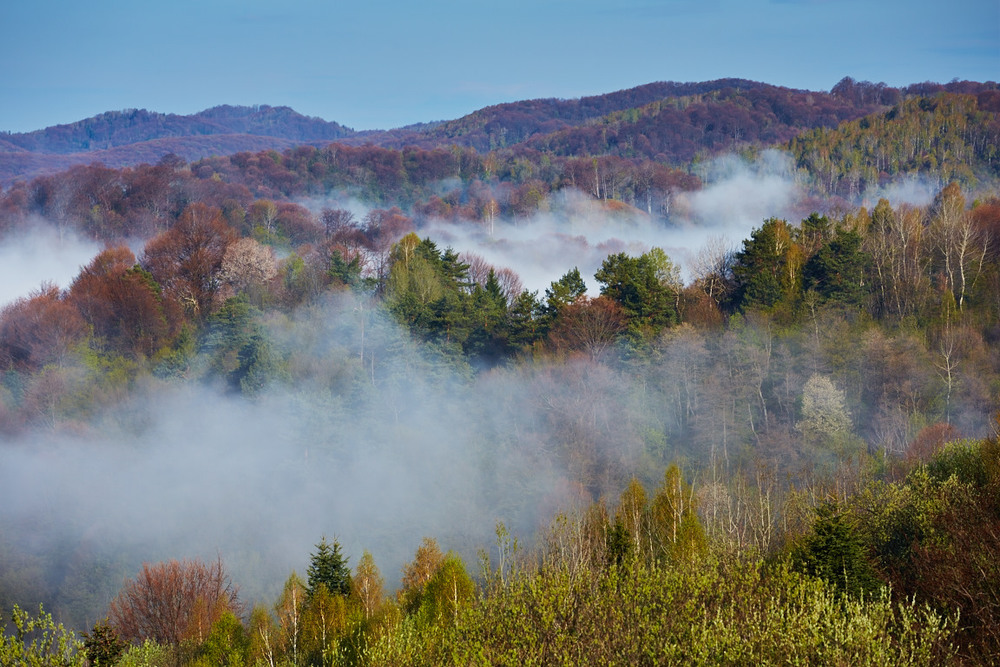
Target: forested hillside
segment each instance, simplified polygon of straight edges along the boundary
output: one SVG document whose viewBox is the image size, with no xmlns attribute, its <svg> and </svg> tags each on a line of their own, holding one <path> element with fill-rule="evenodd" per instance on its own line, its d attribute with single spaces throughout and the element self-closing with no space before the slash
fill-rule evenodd
<svg viewBox="0 0 1000 667">
<path fill-rule="evenodd" d="M 1000 374 L 1000 190 L 997 185 L 995 84 L 962 84 L 973 90 L 897 89 L 845 80 L 829 94 L 810 94 L 734 80 L 694 86 L 658 84 L 596 99 L 524 103 L 522 125 L 509 125 L 514 110 L 499 107 L 420 130 L 430 143 L 400 147 L 335 143 L 121 167 L 89 165 L 12 184 L 0 193 L 0 246 L 15 246 L 45 226 L 66 244 L 82 237 L 102 244 L 65 286 L 47 284 L 0 307 L 0 608 L 13 625 L 0 647 L 3 660 L 26 648 L 16 628 L 35 622 L 70 644 L 32 650 L 119 665 L 508 664 L 766 664 L 788 660 L 819 664 L 985 664 L 1000 659 L 1000 509 L 997 505 Z M 746 170 L 777 144 L 788 153 L 787 186 L 799 193 L 734 240 L 711 237 L 687 254 L 656 240 L 734 218 L 747 188 L 729 196 L 708 155 L 736 149 Z M 484 253 L 530 254 L 544 226 L 562 245 L 544 260 L 555 279 L 537 283 Z M 878 193 L 908 176 L 920 176 L 929 194 L 916 202 Z M 580 268 L 573 247 L 601 253 L 594 268 Z"/>
</svg>

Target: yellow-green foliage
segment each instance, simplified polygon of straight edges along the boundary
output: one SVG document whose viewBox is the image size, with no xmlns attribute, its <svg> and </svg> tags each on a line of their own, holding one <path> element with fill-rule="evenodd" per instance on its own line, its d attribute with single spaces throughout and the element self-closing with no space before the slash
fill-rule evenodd
<svg viewBox="0 0 1000 667">
<path fill-rule="evenodd" d="M 44 611 L 40 604 L 37 616 L 33 616 L 15 605 L 10 618 L 13 634 L 9 635 L 5 632 L 6 618 L 0 617 L 0 665 L 8 666 L 23 665 L 27 667 L 84 667 L 87 663 L 84 655 L 82 642 L 72 632 L 68 631 L 60 624 L 56 624 L 50 614 Z"/>
<path fill-rule="evenodd" d="M 912 665 L 946 664 L 954 654 L 950 641 L 954 623 L 917 604 L 894 604 L 886 593 L 873 599 L 846 599 L 820 580 L 794 573 L 784 566 L 768 569 L 759 561 L 716 562 L 706 558 L 692 565 L 662 567 L 657 565 L 572 573 L 563 567 L 522 575 L 457 616 L 454 626 L 424 630 L 408 629 L 405 640 L 380 646 L 378 664 L 577 665 L 678 665 L 819 664 Z M 413 648 L 423 642 L 424 652 Z"/>
</svg>

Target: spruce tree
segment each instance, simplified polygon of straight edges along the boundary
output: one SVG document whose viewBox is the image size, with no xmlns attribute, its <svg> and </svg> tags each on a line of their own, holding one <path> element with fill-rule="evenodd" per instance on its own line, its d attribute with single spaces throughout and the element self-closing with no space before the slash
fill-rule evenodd
<svg viewBox="0 0 1000 667">
<path fill-rule="evenodd" d="M 332 594 L 339 595 L 349 595 L 351 588 L 351 578 L 350 569 L 347 563 L 347 558 L 342 555 L 339 543 L 336 539 L 331 544 L 324 535 L 320 543 L 316 544 L 317 551 L 311 555 L 311 561 L 307 571 L 307 594 L 311 598 L 321 584 Z"/>
</svg>

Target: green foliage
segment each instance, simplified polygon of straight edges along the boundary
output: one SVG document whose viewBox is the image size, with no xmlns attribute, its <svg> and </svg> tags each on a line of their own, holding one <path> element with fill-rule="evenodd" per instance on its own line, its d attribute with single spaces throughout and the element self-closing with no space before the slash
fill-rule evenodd
<svg viewBox="0 0 1000 667">
<path fill-rule="evenodd" d="M 633 553 L 632 544 L 632 539 L 629 534 L 628 530 L 621 519 L 616 519 L 613 525 L 609 528 L 606 539 L 606 562 L 609 567 L 620 568 L 627 565 Z"/>
<path fill-rule="evenodd" d="M 786 221 L 775 218 L 766 219 L 762 226 L 751 233 L 751 238 L 743 241 L 743 249 L 735 254 L 733 272 L 736 283 L 736 288 L 733 298 L 733 310 L 748 310 L 753 309 L 772 310 L 784 301 L 786 307 L 790 306 L 798 294 L 801 264 L 801 251 L 792 238 L 792 230 Z"/>
<path fill-rule="evenodd" d="M 802 133 L 790 142 L 790 149 L 799 167 L 804 168 L 813 176 L 814 183 L 822 193 L 854 197 L 877 184 L 886 177 L 925 175 L 944 183 L 954 180 L 970 186 L 978 179 L 997 177 L 996 142 L 991 140 L 990 120 L 995 122 L 996 112 L 980 110 L 976 96 L 944 93 L 934 97 L 916 97 L 901 102 L 888 111 L 841 124 L 835 128 L 820 128 Z"/>
<path fill-rule="evenodd" d="M 996 474 L 996 463 L 990 461 L 989 453 L 990 447 L 988 442 L 977 440 L 961 440 L 945 444 L 926 465 L 927 474 L 933 480 L 940 483 L 948 480 L 951 476 L 955 476 L 959 482 L 979 488 L 985 488 Z"/>
<path fill-rule="evenodd" d="M 779 567 L 770 569 L 753 560 L 724 563 L 705 560 L 683 568 L 653 566 L 630 569 L 572 570 L 559 565 L 516 577 L 505 587 L 468 608 L 448 628 L 419 630 L 403 626 L 396 639 L 383 641 L 370 655 L 380 657 L 371 664 L 442 664 L 511 665 L 536 664 L 607 665 L 661 664 L 722 665 L 769 664 L 816 664 L 929 665 L 944 664 L 954 656 L 950 642 L 955 626 L 926 608 L 908 602 L 897 606 L 885 593 L 870 599 L 845 600 L 822 581 Z"/>
<path fill-rule="evenodd" d="M 622 307 L 626 315 L 629 334 L 636 340 L 649 339 L 666 327 L 677 323 L 678 315 L 676 310 L 677 280 L 673 267 L 661 250 L 655 249 L 638 257 L 632 257 L 624 253 L 613 254 L 606 258 L 594 278 L 602 284 L 601 294 L 613 300 Z"/>
<path fill-rule="evenodd" d="M 345 260 L 344 255 L 340 251 L 335 249 L 331 254 L 330 261 L 330 265 L 327 271 L 327 275 L 334 285 L 341 285 L 351 287 L 357 286 L 361 281 L 361 270 L 360 255 L 353 255 L 350 260 Z"/>
<path fill-rule="evenodd" d="M 209 356 L 213 372 L 225 380 L 229 388 L 248 396 L 258 395 L 270 382 L 283 376 L 283 371 L 280 360 L 258 320 L 260 312 L 249 304 L 243 295 L 228 300 L 225 305 L 208 319 L 201 350 Z"/>
<path fill-rule="evenodd" d="M 39 604 L 38 615 L 32 616 L 15 604 L 10 619 L 13 629 L 13 634 L 9 635 L 0 628 L 0 665 L 23 665 L 27 667 L 86 667 L 87 661 L 83 643 L 77 639 L 74 633 L 68 631 L 60 624 L 56 624 L 51 616 Z"/>
<path fill-rule="evenodd" d="M 249 651 L 250 647 L 250 640 L 240 620 L 231 612 L 227 611 L 213 624 L 208 636 L 196 650 L 197 657 L 190 663 L 191 667 L 242 667 L 250 665 Z"/>
<path fill-rule="evenodd" d="M 880 584 L 871 565 L 867 559 L 863 546 L 847 513 L 840 511 L 834 504 L 823 504 L 816 509 L 817 516 L 811 532 L 792 548 L 791 559 L 794 568 L 805 573 L 823 579 L 839 591 L 857 596 L 870 596 L 878 591 Z"/>
<path fill-rule="evenodd" d="M 320 543 L 316 545 L 316 551 L 311 555 L 310 564 L 307 570 L 307 592 L 310 598 L 315 595 L 321 584 L 330 594 L 346 596 L 351 593 L 351 574 L 347 558 L 342 555 L 340 543 L 336 539 L 331 543 L 323 536 Z"/>
<path fill-rule="evenodd" d="M 842 303 L 853 306 L 861 305 L 866 294 L 865 279 L 869 269 L 868 255 L 861 250 L 862 236 L 853 230 L 838 229 L 833 238 L 825 242 L 819 249 L 806 263 L 803 269 L 803 288 L 815 290 L 823 299 Z"/>
<path fill-rule="evenodd" d="M 586 294 L 587 288 L 578 268 L 575 267 L 566 273 L 558 281 L 553 281 L 545 291 L 545 312 L 547 316 L 554 317 L 564 307 L 573 303 L 579 298 Z"/>
<path fill-rule="evenodd" d="M 172 650 L 168 647 L 157 643 L 151 640 L 146 640 L 141 644 L 131 646 L 123 655 L 114 667 L 173 667 L 175 663 Z"/>
<path fill-rule="evenodd" d="M 83 644 L 86 656 L 93 667 L 110 667 L 116 664 L 124 653 L 128 645 L 105 620 L 95 624 L 91 632 L 83 634 L 84 640 Z"/>
<path fill-rule="evenodd" d="M 449 552 L 425 585 L 420 608 L 417 613 L 422 622 L 437 625 L 447 625 L 454 622 L 461 609 L 473 599 L 476 587 L 467 573 L 462 559 L 456 554 Z"/>
</svg>

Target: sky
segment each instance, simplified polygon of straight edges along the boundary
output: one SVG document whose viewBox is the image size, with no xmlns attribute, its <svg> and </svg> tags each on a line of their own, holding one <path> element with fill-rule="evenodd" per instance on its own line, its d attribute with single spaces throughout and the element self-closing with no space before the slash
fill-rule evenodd
<svg viewBox="0 0 1000 667">
<path fill-rule="evenodd" d="M 736 77 L 809 90 L 828 90 L 845 76 L 897 86 L 926 81 L 1000 79 L 1000 2 L 996 0 L 883 0 L 621 0 L 614 2 L 587 0 L 432 0 L 428 2 L 309 0 L 174 0 L 169 2 L 33 0 L 0 3 L 0 131 L 23 132 L 79 120 L 107 111 L 142 107 L 155 112 L 189 114 L 220 104 L 284 106 L 359 130 L 392 128 L 420 122 L 453 119 L 492 104 L 543 97 L 572 98 L 615 91 L 655 81 L 699 81 Z"/>
</svg>

